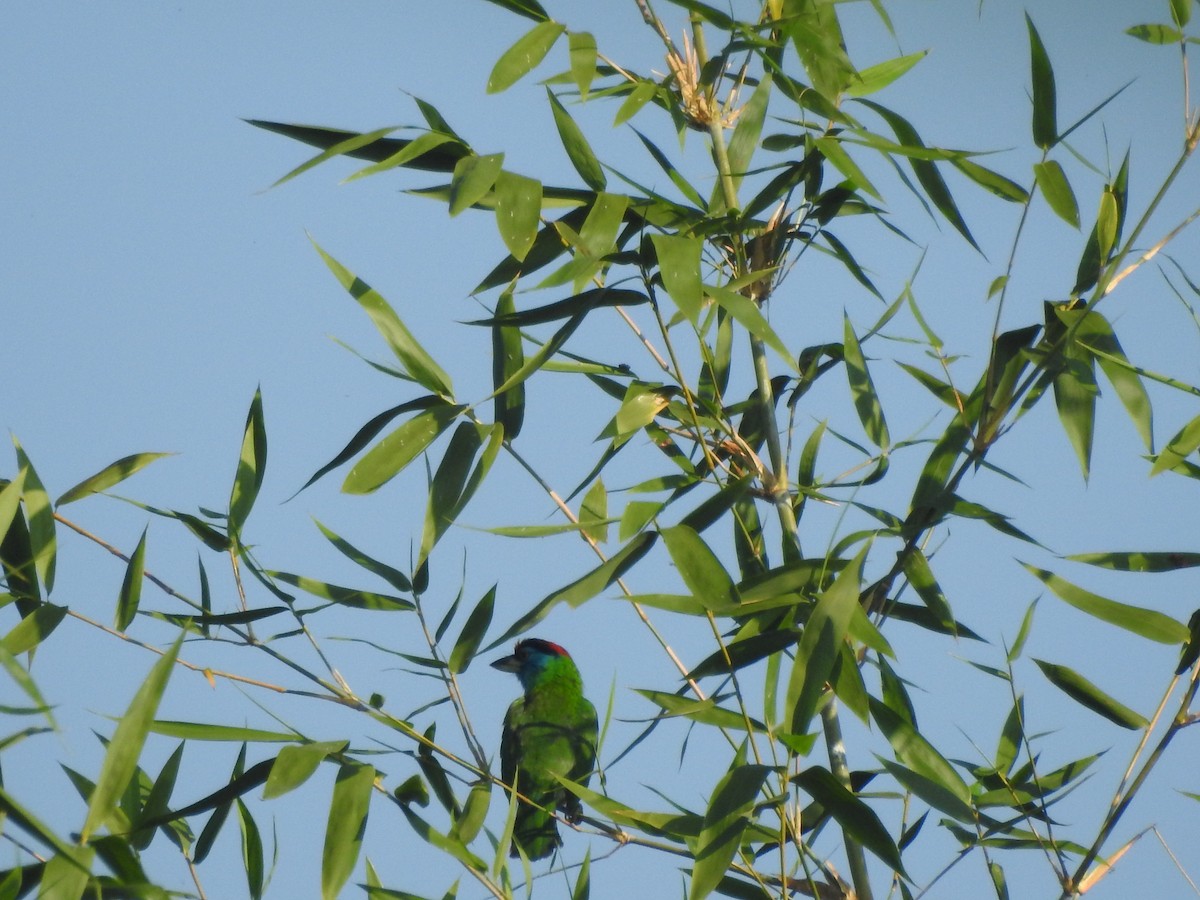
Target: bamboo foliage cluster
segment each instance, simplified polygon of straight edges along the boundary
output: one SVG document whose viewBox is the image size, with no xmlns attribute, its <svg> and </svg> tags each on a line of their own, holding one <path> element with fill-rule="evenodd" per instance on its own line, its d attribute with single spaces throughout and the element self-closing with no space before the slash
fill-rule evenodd
<svg viewBox="0 0 1200 900">
<path fill-rule="evenodd" d="M 1156 451 L 1149 388 L 1198 396 L 1200 389 L 1127 358 L 1104 301 L 1197 215 L 1156 238 L 1147 227 L 1200 141 L 1197 115 L 1189 113 L 1177 165 L 1153 191 L 1133 197 L 1128 154 L 1108 177 L 1064 299 L 1045 303 L 1043 320 L 1002 331 L 999 325 L 1027 213 L 1039 196 L 1069 225 L 1087 224 L 1068 172 L 1066 138 L 1114 99 L 1104 99 L 1076 122 L 1060 122 L 1052 60 L 1028 17 L 1032 143 L 1041 157 L 1025 175 L 1004 175 L 970 152 L 927 145 L 913 123 L 873 98 L 922 61 L 919 53 L 858 69 L 848 57 L 835 2 L 764 0 L 746 20 L 696 0 L 674 0 L 688 28 L 684 39 L 644 0 L 636 6 L 663 46 L 665 73 L 641 72 L 603 54 L 591 34 L 560 23 L 535 0 L 492 0 L 533 26 L 497 59 L 487 89 L 501 93 L 565 54 L 566 69 L 545 79 L 550 116 L 577 180 L 558 186 L 506 168 L 503 153 L 481 154 L 430 102 L 416 100 L 425 127 L 412 137 L 253 121 L 321 151 L 278 183 L 340 156 L 367 162 L 352 178 L 411 170 L 434 179 L 412 190 L 458 213 L 492 216 L 506 251 L 476 287 L 490 314 L 461 326 L 490 333 L 492 392 L 469 399 L 378 290 L 318 245 L 315 251 L 373 324 L 395 359 L 377 367 L 400 381 L 405 399 L 366 422 L 308 484 L 339 472 L 345 494 L 371 494 L 423 459 L 429 472 L 425 518 L 410 561 L 380 560 L 318 523 L 332 547 L 387 589 L 362 590 L 264 566 L 252 551 L 250 519 L 268 462 L 262 397 L 252 400 L 227 510 L 187 512 L 142 505 L 148 515 L 176 520 L 209 551 L 226 558 L 242 596 L 231 606 L 215 605 L 204 565 L 195 597 L 161 582 L 171 608 L 146 606 L 146 535 L 129 554 L 110 633 L 133 642 L 150 619 L 178 630 L 160 656 L 110 736 L 96 777 L 67 770 L 87 809 L 81 829 L 68 837 L 41 823 L 35 795 L 10 782 L 0 788 L 0 812 L 23 860 L 0 874 L 0 897 L 166 896 L 141 856 L 155 840 L 174 843 L 201 897 L 203 862 L 231 813 L 239 825 L 249 895 L 265 891 L 267 863 L 257 813 L 328 765 L 338 770 L 322 841 L 321 896 L 339 897 L 356 872 L 368 897 L 415 897 L 359 861 L 366 828 L 410 831 L 447 857 L 447 885 L 461 873 L 493 897 L 513 897 L 531 876 L 527 861 L 509 862 L 513 809 L 472 723 L 458 678 L 476 657 L 531 631 L 553 612 L 612 592 L 621 595 L 679 672 L 676 682 L 638 693 L 662 712 L 726 740 L 705 808 L 637 809 L 616 782 L 566 785 L 582 802 L 592 849 L 570 876 L 573 897 L 586 897 L 601 849 L 639 843 L 686 869 L 688 897 L 921 897 L 941 875 L 915 871 L 912 856 L 932 833 L 951 834 L 961 850 L 945 867 L 977 859 L 996 897 L 1006 898 L 1011 851 L 1034 849 L 1048 868 L 1047 892 L 1084 895 L 1124 852 L 1109 840 L 1174 737 L 1198 719 L 1200 623 L 1094 594 L 1048 568 L 1026 565 L 1036 584 L 1102 624 L 1163 645 L 1171 658 L 1157 711 L 1134 710 L 1080 672 L 1048 659 L 1035 665 L 1068 699 L 1142 738 L 1101 822 L 1061 828 L 1052 809 L 1092 771 L 1094 751 L 1052 764 L 1026 726 L 1026 700 L 1013 672 L 1033 625 L 1033 606 L 1001 664 L 988 671 L 1011 692 L 994 757 L 985 763 L 952 760 L 923 733 L 890 633 L 898 621 L 953 641 L 977 639 L 939 583 L 934 548 L 958 519 L 984 523 L 1024 547 L 1038 544 L 1004 513 L 971 498 L 974 478 L 1005 476 L 988 457 L 1032 409 L 1051 398 L 1085 479 L 1091 466 L 1100 384 L 1108 385 L 1146 447 L 1149 476 L 1199 478 L 1200 413 Z M 891 217 L 865 158 L 884 161 L 907 189 L 973 248 L 979 247 L 944 177 L 950 170 L 1011 206 L 1017 224 L 1008 263 L 987 292 L 998 311 L 986 363 L 970 376 L 924 315 L 909 285 L 889 299 L 839 234 L 848 221 L 903 235 L 905 224 Z M 515 616 L 499 616 L 496 590 L 436 617 L 426 602 L 438 546 L 504 455 L 558 506 L 560 523 L 494 529 L 496 537 L 574 534 L 595 552 L 595 565 Z M 0 751 L 56 728 L 52 703 L 40 693 L 29 662 L 71 610 L 52 601 L 57 550 L 66 505 L 112 488 L 162 455 L 142 452 L 117 461 L 53 501 L 18 443 L 16 472 L 0 492 L 4 602 L 16 615 L 0 643 L 0 663 L 27 700 L 5 710 L 38 722 L 0 737 Z M 358 735 L 337 740 L 156 716 L 173 670 L 183 665 L 256 687 L 335 701 L 402 746 L 394 772 L 358 748 Z M 378 695 L 356 693 L 313 628 L 315 613 L 328 608 L 415 617 L 429 650 L 413 663 L 434 674 L 462 736 L 438 734 L 433 706 L 400 715 Z M 539 457 L 555 449 L 524 431 L 529 382 L 563 374 L 611 412 L 596 465 L 562 494 L 539 474 Z M 866 326 L 845 315 L 840 332 L 794 347 L 770 313 L 816 255 L 835 261 L 883 311 Z M 596 153 L 576 114 L 608 103 L 674 191 L 655 191 Z M 911 377 L 945 412 L 928 434 L 896 439 L 879 385 L 884 377 Z M 242 745 L 228 781 L 180 800 L 174 787 L 186 744 L 209 741 Z M 217 638 L 264 653 L 293 686 L 184 662 Z M 1078 553 L 1065 559 L 1098 569 L 1150 573 L 1200 566 L 1198 550 Z M 570 347 L 602 318 L 628 327 L 646 352 L 637 365 Z M 665 119 L 682 142 L 703 141 L 713 168 L 702 184 L 642 124 Z M 1130 39 L 1187 49 L 1192 3 L 1171 0 L 1171 24 L 1137 26 Z M 881 368 L 891 329 L 904 320 L 917 327 L 927 365 L 896 359 L 905 376 Z M 689 665 L 673 652 L 669 635 L 679 616 L 711 628 L 711 654 Z M 889 748 L 865 769 L 850 769 L 843 717 L 864 722 Z M 602 478 L 627 446 L 646 451 L 624 507 Z M 849 394 L 847 411 L 809 408 L 815 387 L 840 379 Z M 158 774 L 138 765 L 150 739 L 180 742 Z M 818 459 L 832 442 L 854 457 L 842 475 L 824 476 Z M 828 533 L 807 524 L 817 507 L 854 509 Z M 291 641 L 315 647 L 323 670 L 298 663 Z M 855 441 L 829 423 L 848 415 L 863 431 Z M 671 566 L 682 584 L 671 594 L 659 588 Z"/>
</svg>

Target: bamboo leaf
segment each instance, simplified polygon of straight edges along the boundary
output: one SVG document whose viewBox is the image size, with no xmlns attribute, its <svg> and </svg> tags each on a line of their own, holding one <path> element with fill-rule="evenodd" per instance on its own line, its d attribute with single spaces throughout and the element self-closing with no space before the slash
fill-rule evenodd
<svg viewBox="0 0 1200 900">
<path fill-rule="evenodd" d="M 877 92 L 900 78 L 928 55 L 928 50 L 899 57 L 859 70 L 846 91 L 848 97 L 861 97 Z"/>
<path fill-rule="evenodd" d="M 592 81 L 596 73 L 597 47 L 594 36 L 587 32 L 570 32 L 569 37 L 569 55 L 571 76 L 579 90 L 581 99 L 586 99 Z"/>
<path fill-rule="evenodd" d="M 455 420 L 466 407 L 442 403 L 417 415 L 400 426 L 376 444 L 353 466 L 343 482 L 342 492 L 354 494 L 366 494 L 376 490 L 400 472 L 419 455 Z"/>
<path fill-rule="evenodd" d="M 1173 618 L 1155 610 L 1126 604 L 1094 594 L 1067 581 L 1054 573 L 1023 563 L 1024 567 L 1068 604 L 1101 620 L 1153 641 L 1166 644 L 1180 644 L 1188 639 L 1189 632 L 1187 627 Z"/>
<path fill-rule="evenodd" d="M 703 301 L 703 288 L 700 269 L 703 244 L 702 240 L 676 235 L 652 234 L 650 238 L 654 248 L 664 286 L 671 299 L 693 325 L 698 324 Z"/>
<path fill-rule="evenodd" d="M 492 327 L 492 364 L 493 388 L 497 390 L 511 378 L 524 364 L 524 355 L 520 330 L 515 326 L 496 323 Z M 494 395 L 494 408 L 495 420 L 502 428 L 503 438 L 511 442 L 519 435 L 524 421 L 525 393 L 523 385 L 519 384 L 508 390 Z M 500 319 L 515 312 L 512 290 L 507 290 L 498 298 L 494 319 Z"/>
<path fill-rule="evenodd" d="M 496 586 L 494 586 L 481 598 L 468 617 L 449 657 L 448 664 L 450 671 L 456 674 L 465 672 L 473 660 L 492 621 L 496 591 Z"/>
<path fill-rule="evenodd" d="M 136 615 L 140 599 L 143 580 L 147 533 L 148 529 L 144 529 L 138 544 L 129 560 L 119 595 L 116 612 L 115 627 L 117 631 L 125 631 Z"/>
<path fill-rule="evenodd" d="M 473 423 L 464 421 L 455 429 L 431 482 L 420 548 L 416 565 L 417 569 L 425 562 L 433 548 L 453 522 L 463 507 L 463 495 L 473 462 L 482 445 L 482 436 L 478 427 Z"/>
<path fill-rule="evenodd" d="M 183 637 L 183 632 L 153 667 L 134 697 L 124 716 L 120 719 L 106 752 L 81 832 L 80 842 L 86 842 L 96 829 L 110 817 L 135 772 L 144 742 L 174 665 Z"/>
<path fill-rule="evenodd" d="M 247 880 L 247 889 L 252 900 L 260 900 L 263 892 L 265 872 L 263 844 L 260 831 L 253 817 L 243 801 L 239 798 L 235 801 L 240 829 L 243 865 Z"/>
<path fill-rule="evenodd" d="M 869 440 L 886 452 L 890 444 L 890 437 L 880 401 L 867 367 L 866 361 L 848 316 L 844 316 L 844 358 L 851 394 L 861 422 Z"/>
<path fill-rule="evenodd" d="M 453 397 L 453 391 L 449 377 L 418 342 L 386 300 L 376 291 L 343 266 L 313 241 L 313 245 L 325 263 L 340 283 L 362 307 L 410 376 L 429 391 L 447 397 Z"/>
<path fill-rule="evenodd" d="M 789 712 L 790 730 L 793 734 L 804 734 L 815 711 L 826 683 L 830 678 L 859 600 L 862 571 L 867 552 L 865 546 L 850 564 L 843 568 L 830 587 L 820 595 L 806 623 L 798 647 L 787 691 L 786 708 Z"/>
<path fill-rule="evenodd" d="M 126 456 L 107 466 L 99 472 L 82 481 L 61 495 L 55 502 L 55 507 L 62 506 L 107 489 L 121 482 L 160 458 L 174 454 L 158 452 L 148 452 Z M 0 532 L 6 531 L 6 522 L 0 514 Z"/>
<path fill-rule="evenodd" d="M 18 469 L 23 476 L 22 496 L 26 511 L 28 538 L 34 567 L 48 595 L 52 592 L 55 573 L 57 544 L 53 508 L 43 485 L 19 441 L 14 435 L 12 439 L 16 452 Z"/>
<path fill-rule="evenodd" d="M 502 168 L 504 156 L 502 153 L 483 156 L 471 155 L 459 160 L 455 167 L 450 185 L 449 198 L 449 214 L 453 217 L 470 208 L 486 196 L 491 191 Z"/>
<path fill-rule="evenodd" d="M 1131 551 L 1129 552 L 1106 552 L 1077 554 L 1066 556 L 1066 559 L 1113 570 L 1129 572 L 1162 572 L 1200 566 L 1200 553 L 1182 551 Z"/>
<path fill-rule="evenodd" d="M 495 182 L 496 218 L 498 231 L 507 248 L 515 260 L 523 261 L 534 243 L 539 227 L 542 202 L 542 185 L 540 181 L 505 171 L 500 171 Z"/>
<path fill-rule="evenodd" d="M 1183 33 L 1177 28 L 1163 24 L 1148 23 L 1135 25 L 1126 29 L 1125 33 L 1147 43 L 1158 45 L 1178 43 L 1182 40 Z"/>
<path fill-rule="evenodd" d="M 343 740 L 307 743 L 283 747 L 273 762 L 263 790 L 263 799 L 272 799 L 287 793 L 303 784 L 317 769 L 322 761 L 332 754 L 342 753 L 347 747 L 349 742 Z"/>
<path fill-rule="evenodd" d="M 520 38 L 501 56 L 494 66 L 487 83 L 488 94 L 502 92 L 513 85 L 542 61 L 566 27 L 554 21 L 542 21 Z"/>
<path fill-rule="evenodd" d="M 891 869 L 905 877 L 905 871 L 899 850 L 885 827 L 873 809 L 844 785 L 826 768 L 815 765 L 799 773 L 792 780 L 837 821 L 847 835 L 853 838 L 885 862 Z"/>
<path fill-rule="evenodd" d="M 360 852 L 376 773 L 373 766 L 347 763 L 340 768 L 335 784 L 327 822 L 322 858 L 321 877 L 322 900 L 336 900 L 353 871 Z"/>
<path fill-rule="evenodd" d="M 547 87 L 547 94 L 560 139 L 571 163 L 586 185 L 594 191 L 603 191 L 607 184 L 601 165 L 579 127 L 551 90 Z"/>
<path fill-rule="evenodd" d="M 873 696 L 869 702 L 872 717 L 888 739 L 897 761 L 881 760 L 887 770 L 908 789 L 935 808 L 947 813 L 962 821 L 974 823 L 975 816 L 971 806 L 970 789 L 950 763 L 907 721 Z"/>
<path fill-rule="evenodd" d="M 267 456 L 267 442 L 262 405 L 261 388 L 254 395 L 247 417 L 239 459 L 230 499 L 228 523 L 230 534 L 235 535 L 240 531 L 254 504 L 264 479 Z"/>
<path fill-rule="evenodd" d="M 1124 728 L 1136 730 L 1148 727 L 1149 721 L 1142 715 L 1120 703 L 1077 672 L 1064 666 L 1054 664 L 1041 660 L 1033 659 L 1049 681 L 1077 702 Z"/>
<path fill-rule="evenodd" d="M 702 900 L 713 892 L 721 882 L 739 846 L 741 835 L 750 822 L 749 816 L 765 780 L 773 771 L 772 767 L 760 765 L 741 765 L 726 774 L 716 786 L 704 817 L 704 824 L 697 843 L 688 900 Z"/>
<path fill-rule="evenodd" d="M 1030 46 L 1032 96 L 1033 103 L 1032 118 L 1032 133 L 1035 144 L 1043 150 L 1049 150 L 1058 140 L 1056 109 L 1056 88 L 1052 66 L 1044 45 L 1030 17 L 1026 15 Z"/>
<path fill-rule="evenodd" d="M 685 525 L 678 525 L 661 531 L 665 545 L 678 572 L 691 593 L 704 607 L 718 615 L 727 615 L 741 603 L 737 590 L 728 573 L 712 551 L 692 528 Z"/>
<path fill-rule="evenodd" d="M 1046 199 L 1048 204 L 1055 213 L 1074 228 L 1078 229 L 1080 225 L 1078 203 L 1062 168 L 1057 161 L 1049 160 L 1034 164 L 1034 171 L 1036 182 Z"/>
<path fill-rule="evenodd" d="M 1150 472 L 1151 476 L 1173 469 L 1185 461 L 1190 454 L 1200 447 L 1200 416 L 1197 416 L 1180 429 L 1168 442 L 1156 458 Z"/>
<path fill-rule="evenodd" d="M 0 646 L 13 657 L 29 651 L 44 641 L 53 631 L 67 614 L 67 608 L 49 603 L 39 603 L 33 610 L 22 618 L 0 641 Z"/>
</svg>

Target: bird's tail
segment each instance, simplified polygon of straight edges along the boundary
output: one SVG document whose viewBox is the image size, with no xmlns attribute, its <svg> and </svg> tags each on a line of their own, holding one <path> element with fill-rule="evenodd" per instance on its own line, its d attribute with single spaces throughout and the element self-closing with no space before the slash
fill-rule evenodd
<svg viewBox="0 0 1200 900">
<path fill-rule="evenodd" d="M 522 803 L 517 806 L 514 823 L 512 856 L 518 856 L 518 846 L 530 860 L 537 860 L 550 856 L 561 843 L 555 818 L 544 810 Z M 550 806 L 554 802 L 552 797 L 547 797 L 545 805 Z"/>
</svg>

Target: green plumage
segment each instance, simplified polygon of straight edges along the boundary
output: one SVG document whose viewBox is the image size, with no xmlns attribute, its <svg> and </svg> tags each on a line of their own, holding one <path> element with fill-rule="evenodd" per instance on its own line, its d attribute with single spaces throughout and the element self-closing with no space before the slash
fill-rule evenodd
<svg viewBox="0 0 1200 900">
<path fill-rule="evenodd" d="M 561 810 L 569 822 L 577 820 L 581 813 L 579 801 L 555 780 L 554 774 L 586 785 L 595 766 L 598 725 L 595 708 L 583 695 L 580 673 L 570 656 L 559 645 L 537 639 L 519 641 L 512 655 L 492 663 L 495 668 L 518 675 L 525 695 L 512 703 L 505 716 L 501 744 L 501 777 L 506 785 L 515 785 L 516 790 L 538 806 L 520 802 L 516 810 L 512 856 L 520 848 L 532 861 L 548 856 L 561 844 L 555 817 L 545 810 Z"/>
</svg>

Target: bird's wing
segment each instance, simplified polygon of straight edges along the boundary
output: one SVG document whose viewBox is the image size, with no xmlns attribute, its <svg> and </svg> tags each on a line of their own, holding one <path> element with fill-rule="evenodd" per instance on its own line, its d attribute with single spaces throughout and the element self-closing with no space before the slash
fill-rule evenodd
<svg viewBox="0 0 1200 900">
<path fill-rule="evenodd" d="M 523 699 L 518 699 L 511 704 L 505 716 L 501 739 L 501 778 L 505 784 L 512 786 L 514 782 L 518 758 L 520 754 L 520 744 L 517 727 L 523 706 Z"/>
</svg>

